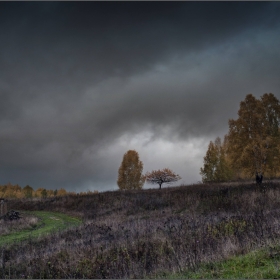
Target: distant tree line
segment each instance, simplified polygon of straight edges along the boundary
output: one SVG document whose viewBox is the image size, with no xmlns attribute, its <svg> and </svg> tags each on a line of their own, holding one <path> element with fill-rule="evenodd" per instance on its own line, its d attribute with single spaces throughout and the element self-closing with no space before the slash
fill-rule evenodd
<svg viewBox="0 0 280 280">
<path fill-rule="evenodd" d="M 271 93 L 266 93 L 259 99 L 255 98 L 252 94 L 248 94 L 245 99 L 240 104 L 240 108 L 238 112 L 238 117 L 236 120 L 230 119 L 228 123 L 229 125 L 229 131 L 224 137 L 223 141 L 218 137 L 214 142 L 210 141 L 204 160 L 204 165 L 200 170 L 203 182 L 220 182 L 224 181 L 251 178 L 256 175 L 270 177 L 280 177 L 280 107 L 279 100 Z"/>
<path fill-rule="evenodd" d="M 23 188 L 17 184 L 13 186 L 10 182 L 6 185 L 0 185 L 0 198 L 42 198 L 59 196 L 72 195 L 85 195 L 89 194 L 98 193 L 98 191 L 94 191 L 92 192 L 90 191 L 77 193 L 73 192 L 68 192 L 63 188 L 53 190 L 49 190 L 44 188 L 39 188 L 35 190 L 31 187 L 32 186 L 27 185 Z"/>
</svg>

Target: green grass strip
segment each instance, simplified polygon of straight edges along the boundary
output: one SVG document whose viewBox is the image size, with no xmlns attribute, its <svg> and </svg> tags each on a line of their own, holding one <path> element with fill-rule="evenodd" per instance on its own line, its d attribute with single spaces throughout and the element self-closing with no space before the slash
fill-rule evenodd
<svg viewBox="0 0 280 280">
<path fill-rule="evenodd" d="M 245 255 L 236 256 L 224 261 L 216 262 L 205 264 L 201 264 L 196 271 L 186 270 L 180 273 L 171 273 L 173 274 L 165 273 L 159 276 L 158 274 L 159 278 L 178 279 L 235 279 L 239 278 L 246 279 L 271 279 L 280 278 L 280 246 L 274 247 L 272 251 L 271 248 L 262 249 L 255 251 L 253 251 Z"/>
<path fill-rule="evenodd" d="M 24 229 L 20 231 L 14 232 L 10 234 L 0 236 L 0 246 L 24 240 L 30 238 L 30 237 L 35 238 L 45 235 L 58 230 L 63 230 L 67 228 L 80 225 L 82 222 L 80 219 L 56 212 L 36 211 L 24 211 L 24 213 L 33 215 L 38 217 L 40 220 L 33 229 Z"/>
</svg>

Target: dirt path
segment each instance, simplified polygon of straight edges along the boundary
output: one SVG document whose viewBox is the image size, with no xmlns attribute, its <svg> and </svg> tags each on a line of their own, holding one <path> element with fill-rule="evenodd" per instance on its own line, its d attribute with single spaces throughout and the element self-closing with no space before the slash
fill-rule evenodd
<svg viewBox="0 0 280 280">
<path fill-rule="evenodd" d="M 25 229 L 13 232 L 9 234 L 0 236 L 0 246 L 17 242 L 30 238 L 36 238 L 56 231 L 65 229 L 71 227 L 77 226 L 81 224 L 81 220 L 77 218 L 69 216 L 68 215 L 56 212 L 36 211 L 24 211 L 24 213 L 33 215 L 39 217 L 39 222 L 31 229 Z"/>
</svg>

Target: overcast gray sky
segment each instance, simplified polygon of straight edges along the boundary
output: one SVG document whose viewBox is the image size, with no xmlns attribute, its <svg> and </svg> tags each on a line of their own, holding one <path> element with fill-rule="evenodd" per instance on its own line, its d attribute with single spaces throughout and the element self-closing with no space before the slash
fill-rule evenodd
<svg viewBox="0 0 280 280">
<path fill-rule="evenodd" d="M 28 184 L 35 189 L 42 187 L 49 189 L 64 188 L 69 191 L 101 190 L 116 190 L 118 170 L 125 152 L 130 149 L 137 150 L 144 165 L 144 172 L 168 167 L 183 177 L 177 184 L 190 184 L 201 180 L 199 173 L 209 142 L 218 136 L 222 137 L 228 132 L 228 118 L 236 119 L 240 101 L 250 92 L 257 97 L 270 92 L 279 98 L 280 80 L 280 2 L 0 2 L 0 184 L 12 183 L 24 186 Z M 145 188 L 153 187 L 146 184 Z"/>
</svg>

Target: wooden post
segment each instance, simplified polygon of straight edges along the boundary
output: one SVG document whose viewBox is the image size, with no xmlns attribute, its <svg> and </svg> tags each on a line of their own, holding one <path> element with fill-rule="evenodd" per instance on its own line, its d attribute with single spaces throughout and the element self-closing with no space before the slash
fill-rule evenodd
<svg viewBox="0 0 280 280">
<path fill-rule="evenodd" d="M 6 215 L 5 214 L 9 211 L 7 211 L 7 201 L 6 203 L 3 199 L 1 200 L 0 201 L 0 216 Z"/>
<path fill-rule="evenodd" d="M 0 202 L 0 216 L 5 215 L 3 214 L 4 212 L 4 202 L 2 199 Z"/>
</svg>

